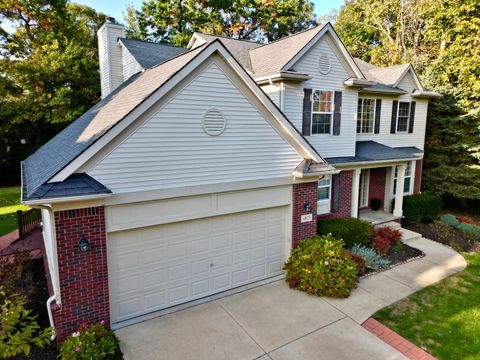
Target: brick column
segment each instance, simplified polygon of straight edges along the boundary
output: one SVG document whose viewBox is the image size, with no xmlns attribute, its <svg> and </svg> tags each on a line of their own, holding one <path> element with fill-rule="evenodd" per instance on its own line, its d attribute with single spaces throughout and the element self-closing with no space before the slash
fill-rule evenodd
<svg viewBox="0 0 480 360">
<path fill-rule="evenodd" d="M 423 168 L 423 159 L 419 160 L 417 160 L 415 166 L 414 186 L 413 190 L 414 194 L 419 194 L 421 191 L 422 172 Z"/>
<path fill-rule="evenodd" d="M 104 207 L 93 207 L 55 212 L 55 223 L 61 299 L 61 304 L 54 313 L 54 317 L 57 337 L 57 342 L 61 343 L 69 335 L 78 329 L 81 324 L 87 324 L 104 320 L 106 327 L 110 326 L 106 241 Z M 78 244 L 82 237 L 87 238 L 91 248 L 84 252 L 79 249 Z"/>
<path fill-rule="evenodd" d="M 314 236 L 317 232 L 317 197 L 318 183 L 316 180 L 315 182 L 301 183 L 293 185 L 293 206 L 292 235 L 292 248 L 296 247 L 301 240 Z M 301 215 L 307 215 L 312 214 L 312 221 L 301 223 Z M 305 209 L 305 203 L 311 205 L 309 210 Z"/>
</svg>

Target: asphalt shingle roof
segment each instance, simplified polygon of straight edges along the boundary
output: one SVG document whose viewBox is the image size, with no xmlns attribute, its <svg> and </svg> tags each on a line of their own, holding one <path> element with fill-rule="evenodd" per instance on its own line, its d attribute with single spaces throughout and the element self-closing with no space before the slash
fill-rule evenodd
<svg viewBox="0 0 480 360">
<path fill-rule="evenodd" d="M 184 53 L 155 67 L 146 70 L 133 76 L 121 85 L 39 149 L 22 163 L 23 195 L 24 199 L 29 199 L 37 189 L 71 162 L 86 149 L 139 105 L 178 71 L 204 49 L 204 45 L 193 50 Z"/>
<path fill-rule="evenodd" d="M 150 42 L 134 40 L 123 38 L 118 39 L 128 50 L 137 61 L 143 69 L 147 69 L 157 65 L 187 51 L 188 50 L 184 48 L 166 44 L 159 44 Z"/>
<path fill-rule="evenodd" d="M 91 195 L 106 194 L 111 193 L 111 190 L 87 174 L 83 173 L 77 173 L 69 176 L 68 178 L 61 182 L 46 183 L 38 187 L 33 194 L 29 195 L 29 200 L 33 200 L 45 198 L 55 198 L 68 196 L 70 197 Z"/>
<path fill-rule="evenodd" d="M 252 67 L 250 57 L 250 51 L 260 47 L 265 46 L 265 44 L 223 37 L 219 36 L 211 35 L 200 33 L 196 33 L 196 35 L 202 38 L 207 42 L 211 42 L 215 40 L 220 40 L 222 43 L 243 67 L 252 72 Z"/>
<path fill-rule="evenodd" d="M 418 154 L 423 154 L 423 151 L 415 147 L 400 147 L 394 148 L 372 141 L 358 141 L 356 144 L 356 155 L 353 157 L 334 157 L 324 159 L 330 164 L 334 164 L 353 163 L 360 162 L 397 160 L 414 158 L 418 157 Z"/>
</svg>

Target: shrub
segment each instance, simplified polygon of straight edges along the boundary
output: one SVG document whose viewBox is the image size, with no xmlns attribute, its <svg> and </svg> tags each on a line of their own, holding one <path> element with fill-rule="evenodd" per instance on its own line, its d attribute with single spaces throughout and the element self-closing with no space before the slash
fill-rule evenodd
<svg viewBox="0 0 480 360">
<path fill-rule="evenodd" d="M 390 266 L 390 261 L 377 254 L 375 250 L 366 246 L 362 245 L 356 245 L 349 251 L 353 254 L 356 254 L 364 258 L 366 265 L 366 267 L 376 271 L 383 269 L 388 269 Z"/>
<path fill-rule="evenodd" d="M 118 339 L 112 330 L 107 330 L 104 326 L 104 322 L 102 321 L 99 323 L 83 327 L 78 331 L 74 333 L 65 340 L 61 346 L 60 353 L 63 360 L 75 360 L 80 359 L 84 360 L 91 359 L 105 359 L 114 355 L 119 343 Z"/>
<path fill-rule="evenodd" d="M 390 248 L 400 242 L 402 235 L 400 230 L 393 228 L 389 226 L 382 226 L 374 229 L 374 235 L 373 233 L 372 243 L 374 248 L 379 254 L 384 255 L 387 253 Z"/>
<path fill-rule="evenodd" d="M 318 221 L 317 230 L 318 235 L 323 235 L 332 234 L 335 238 L 343 240 L 347 249 L 349 249 L 356 244 L 370 244 L 373 231 L 373 227 L 371 223 L 355 218 L 344 218 L 342 219 L 330 219 Z"/>
<path fill-rule="evenodd" d="M 441 209 L 442 201 L 440 196 L 423 193 L 421 194 L 416 194 L 404 197 L 403 202 L 403 213 L 404 217 L 402 221 L 405 224 L 416 223 L 421 222 L 426 223 L 430 223 L 434 220 L 438 218 Z"/>
<path fill-rule="evenodd" d="M 475 225 L 480 226 L 480 222 L 475 220 L 468 216 L 463 216 L 457 215 L 455 216 L 460 223 L 466 223 Z"/>
<path fill-rule="evenodd" d="M 351 259 L 350 254 L 343 246 L 343 242 L 334 238 L 331 234 L 323 236 L 317 236 L 303 241 L 293 250 L 291 255 L 284 268 L 287 271 L 286 280 L 291 288 L 297 288 L 310 294 L 314 294 L 319 296 L 342 297 L 348 297 L 352 289 L 356 286 L 357 278 L 357 270 L 355 262 Z"/>
<path fill-rule="evenodd" d="M 465 237 L 472 240 L 479 241 L 480 239 L 480 227 L 472 224 L 465 223 L 461 223 L 456 227 L 460 230 L 461 230 Z"/>
<path fill-rule="evenodd" d="M 459 225 L 459 222 L 455 216 L 451 214 L 445 214 L 440 217 L 440 220 L 447 224 L 451 226 L 456 227 Z"/>
<path fill-rule="evenodd" d="M 357 270 L 357 275 L 360 276 L 364 275 L 366 271 L 366 264 L 365 259 L 361 256 L 355 253 L 352 253 L 350 254 L 352 259 L 356 264 Z"/>
<path fill-rule="evenodd" d="M 31 315 L 31 310 L 24 309 L 24 300 L 19 296 L 15 295 L 11 295 L 7 298 L 4 291 L 0 291 L 0 308 L 1 312 L 0 323 L 0 359 L 4 359 L 10 357 L 20 355 L 29 355 L 32 345 L 35 345 L 42 348 L 50 342 L 50 337 L 53 333 L 51 328 L 41 330 L 37 322 L 35 321 L 36 317 Z"/>
</svg>

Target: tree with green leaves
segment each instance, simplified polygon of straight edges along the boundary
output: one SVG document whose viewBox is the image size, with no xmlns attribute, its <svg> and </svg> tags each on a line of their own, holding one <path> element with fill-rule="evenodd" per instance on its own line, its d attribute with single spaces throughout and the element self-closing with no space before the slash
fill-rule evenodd
<svg viewBox="0 0 480 360">
<path fill-rule="evenodd" d="M 480 198 L 480 171 L 479 167 L 480 138 L 480 2 L 475 0 L 387 0 L 380 2 L 373 0 L 354 0 L 346 3 L 342 8 L 336 20 L 335 26 L 342 39 L 353 55 L 379 66 L 388 66 L 411 62 L 427 86 L 443 94 L 443 98 L 431 102 L 428 113 L 424 165 L 423 190 L 438 194 L 462 198 Z"/>
<path fill-rule="evenodd" d="M 242 39 L 260 41 L 272 41 L 282 37 L 312 27 L 315 23 L 314 5 L 308 0 L 224 0 L 209 1 L 174 0 L 148 0 L 143 2 L 140 10 L 136 11 L 131 7 L 127 8 L 126 19 L 128 36 L 137 39 L 170 43 L 185 47 L 194 31 Z"/>
<path fill-rule="evenodd" d="M 20 170 L 19 163 L 23 159 L 94 104 L 100 97 L 96 32 L 104 21 L 105 16 L 86 6 L 68 2 L 64 0 L 5 0 L 0 3 L 0 101 L 0 165 L 1 183 L 18 183 Z"/>
</svg>

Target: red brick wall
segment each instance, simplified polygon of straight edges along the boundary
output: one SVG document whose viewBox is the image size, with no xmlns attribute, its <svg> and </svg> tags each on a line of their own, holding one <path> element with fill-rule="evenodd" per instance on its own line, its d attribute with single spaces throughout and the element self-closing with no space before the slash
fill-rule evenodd
<svg viewBox="0 0 480 360">
<path fill-rule="evenodd" d="M 423 159 L 421 160 L 417 160 L 415 166 L 414 188 L 413 192 L 416 194 L 420 193 L 421 189 L 422 172 L 423 168 Z"/>
<path fill-rule="evenodd" d="M 317 231 L 317 219 L 316 215 L 317 211 L 317 193 L 318 183 L 316 182 L 293 184 L 293 209 L 292 232 L 292 248 L 296 247 L 301 240 L 314 236 Z M 312 221 L 304 223 L 301 223 L 301 216 L 310 213 L 312 214 Z M 308 211 L 304 208 L 306 203 L 310 204 L 310 208 Z"/>
<path fill-rule="evenodd" d="M 349 217 L 351 216 L 352 183 L 353 179 L 353 170 L 346 170 L 348 171 L 343 171 L 338 174 L 332 177 L 331 209 L 332 209 L 330 214 L 319 215 L 318 219 L 338 218 Z M 337 196 L 338 198 L 338 209 L 335 209 L 335 205 L 334 203 Z M 338 182 L 334 179 L 338 177 Z"/>
<path fill-rule="evenodd" d="M 88 208 L 55 212 L 55 223 L 61 299 L 61 307 L 54 312 L 55 325 L 58 343 L 62 342 L 68 335 L 77 330 L 81 324 L 105 321 L 106 326 L 110 326 L 108 282 L 106 242 L 104 208 L 100 207 Z M 79 239 L 84 236 L 90 241 L 90 249 L 84 253 L 78 247 Z"/>
<path fill-rule="evenodd" d="M 370 200 L 374 198 L 382 199 L 381 205 L 381 209 L 383 209 L 384 203 L 385 194 L 386 174 L 386 168 L 384 167 L 382 168 L 376 168 L 370 169 L 369 192 L 369 200 L 368 207 L 370 207 Z"/>
</svg>

